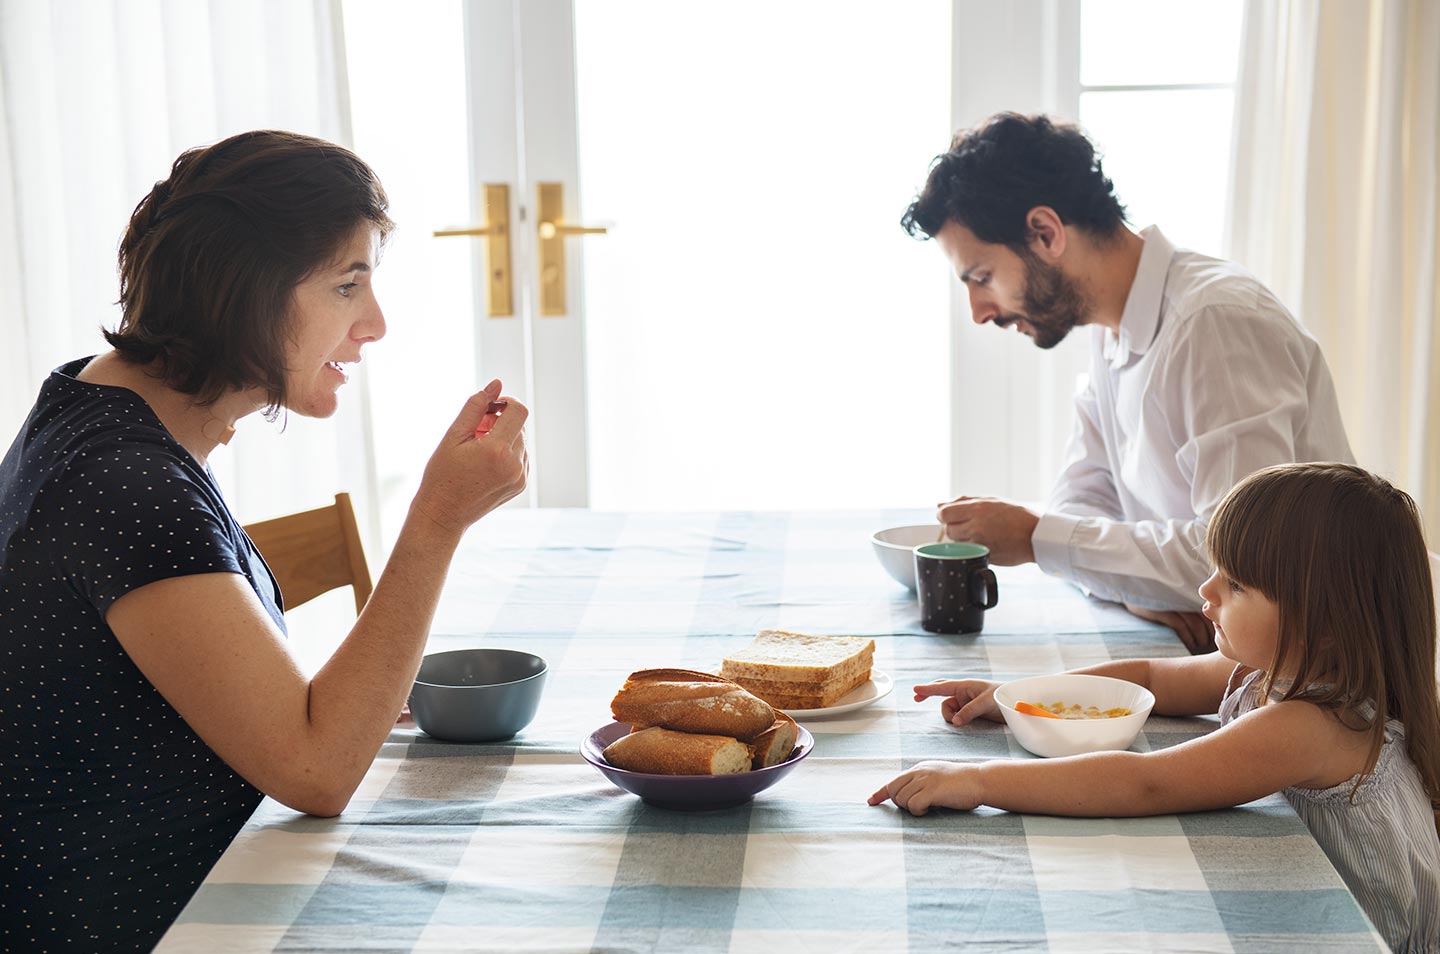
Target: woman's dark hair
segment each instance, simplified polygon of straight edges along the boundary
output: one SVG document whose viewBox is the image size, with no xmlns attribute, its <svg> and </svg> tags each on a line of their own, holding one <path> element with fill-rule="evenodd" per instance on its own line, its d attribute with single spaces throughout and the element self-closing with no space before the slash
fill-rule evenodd
<svg viewBox="0 0 1440 954">
<path fill-rule="evenodd" d="M 1112 181 L 1104 175 L 1100 156 L 1078 126 L 1054 122 L 1044 115 L 1028 116 L 1007 112 L 993 116 L 979 126 L 957 132 L 948 151 L 934 159 L 925 186 L 906 211 L 900 223 L 912 237 L 920 232 L 933 237 L 949 221 L 957 221 L 985 242 L 1003 244 L 1018 252 L 1025 248 L 1028 235 L 1026 215 L 1034 206 L 1050 206 L 1065 224 L 1082 227 L 1101 240 L 1114 236 L 1125 221 L 1125 209 L 1115 196 Z"/>
<path fill-rule="evenodd" d="M 188 150 L 175 159 L 169 178 L 158 182 L 134 210 L 119 249 L 121 323 L 116 331 L 105 331 L 106 339 L 127 362 L 158 365 L 159 375 L 171 386 L 207 405 L 233 389 L 264 388 L 272 415 L 285 401 L 285 352 L 293 290 L 308 276 L 336 260 L 357 229 L 368 223 L 377 229 L 382 240 L 394 229 L 385 192 L 373 171 L 349 150 L 327 141 L 290 132 L 265 130 L 242 133 L 208 147 Z"/>
</svg>

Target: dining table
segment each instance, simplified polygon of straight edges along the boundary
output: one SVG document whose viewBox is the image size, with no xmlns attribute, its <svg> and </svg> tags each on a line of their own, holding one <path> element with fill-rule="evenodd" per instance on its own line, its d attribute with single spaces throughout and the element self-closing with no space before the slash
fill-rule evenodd
<svg viewBox="0 0 1440 954">
<path fill-rule="evenodd" d="M 549 668 L 538 714 L 507 742 L 441 742 L 402 720 L 392 731 L 345 811 L 332 819 L 303 815 L 267 798 L 217 862 L 156 949 L 163 952 L 349 951 L 440 952 L 1001 952 L 1382 952 L 1388 949 L 1300 819 L 1279 794 L 1226 810 L 1138 818 L 1080 818 L 939 809 L 919 817 L 865 799 L 896 774 L 922 760 L 1032 759 L 1003 723 L 946 724 L 935 699 L 915 702 L 911 686 L 941 677 L 1021 678 L 1126 658 L 1180 656 L 1187 651 L 1172 632 L 1029 566 L 995 568 L 1000 599 L 978 634 L 936 635 L 922 630 L 915 594 L 884 572 L 869 543 L 874 530 L 933 521 L 933 513 L 907 510 L 671 513 L 514 508 L 494 512 L 468 533 L 453 563 L 431 629 L 427 652 L 476 647 L 519 649 L 543 656 Z M 632 670 L 668 667 L 710 671 L 764 629 L 874 638 L 874 672 L 889 676 L 895 690 L 860 709 L 800 721 L 814 737 L 814 749 L 779 782 L 739 806 L 693 812 L 652 805 L 610 783 L 578 751 L 587 735 L 611 722 L 610 701 Z M 1217 719 L 1151 716 L 1132 747 L 1141 752 L 1177 745 L 1215 729 Z"/>
</svg>

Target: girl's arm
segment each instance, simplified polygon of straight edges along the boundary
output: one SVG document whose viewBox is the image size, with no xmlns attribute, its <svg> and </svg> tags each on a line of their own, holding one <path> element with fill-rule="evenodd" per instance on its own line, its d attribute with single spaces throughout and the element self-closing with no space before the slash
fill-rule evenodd
<svg viewBox="0 0 1440 954">
<path fill-rule="evenodd" d="M 1154 715 L 1177 716 L 1216 714 L 1236 663 L 1216 651 L 1199 656 L 1113 661 L 1073 671 L 1080 674 L 1108 676 L 1125 680 L 1148 688 L 1156 698 Z"/>
<path fill-rule="evenodd" d="M 1154 715 L 1184 715 L 1215 714 L 1236 664 L 1216 652 L 1201 656 L 1155 659 L 1117 660 L 1073 671 L 1077 673 L 1112 677 L 1131 682 L 1149 689 L 1156 697 Z M 914 687 L 916 702 L 931 696 L 943 696 L 941 714 L 944 721 L 964 726 L 978 717 L 998 722 L 1004 720 L 992 694 L 1001 683 L 978 679 L 942 680 Z"/>
<path fill-rule="evenodd" d="M 1057 759 L 998 760 L 981 763 L 922 762 L 870 795 L 869 803 L 876 806 L 888 798 L 913 814 L 923 815 L 932 805 L 971 810 L 981 805 L 1017 812 L 1085 817 L 1157 815 L 1232 807 L 1295 785 L 1319 788 L 1341 783 L 1363 767 L 1368 741 L 1311 703 L 1294 701 L 1265 705 L 1199 739 L 1152 753 L 1107 752 Z"/>
</svg>

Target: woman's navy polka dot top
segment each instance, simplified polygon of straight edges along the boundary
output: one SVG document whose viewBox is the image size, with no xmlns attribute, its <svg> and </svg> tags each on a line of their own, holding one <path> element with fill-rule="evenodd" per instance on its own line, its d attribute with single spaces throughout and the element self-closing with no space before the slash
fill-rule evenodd
<svg viewBox="0 0 1440 954">
<path fill-rule="evenodd" d="M 262 798 L 259 792 L 224 763 L 190 728 L 136 667 L 104 622 L 109 605 L 129 591 L 162 579 L 199 573 L 230 572 L 244 575 L 283 632 L 284 623 L 274 580 L 224 502 L 213 475 L 173 439 L 145 402 L 132 391 L 75 380 L 88 358 L 62 366 L 49 376 L 31 413 L 0 465 L 0 886 L 0 951 L 150 950 Z"/>
</svg>

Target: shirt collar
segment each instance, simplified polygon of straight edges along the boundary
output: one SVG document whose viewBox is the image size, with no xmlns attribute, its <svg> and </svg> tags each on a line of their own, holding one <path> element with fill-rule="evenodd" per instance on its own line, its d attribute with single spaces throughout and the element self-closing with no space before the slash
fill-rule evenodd
<svg viewBox="0 0 1440 954">
<path fill-rule="evenodd" d="M 1124 306 L 1118 336 L 1107 330 L 1104 339 L 1104 354 L 1112 368 L 1118 369 L 1126 364 L 1132 354 L 1144 354 L 1153 341 L 1158 330 L 1164 287 L 1175 248 L 1156 226 L 1151 225 L 1139 233 L 1144 242 L 1137 270 Z"/>
</svg>

